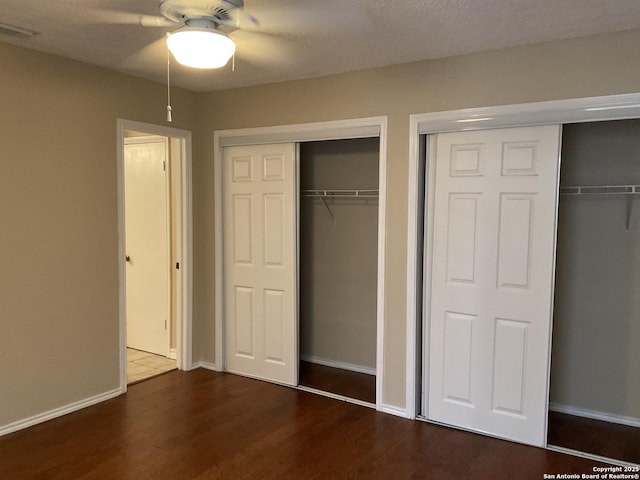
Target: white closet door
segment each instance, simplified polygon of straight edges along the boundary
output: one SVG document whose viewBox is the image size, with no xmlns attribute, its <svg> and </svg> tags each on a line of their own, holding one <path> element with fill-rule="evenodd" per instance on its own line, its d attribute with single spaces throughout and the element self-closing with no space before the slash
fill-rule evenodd
<svg viewBox="0 0 640 480">
<path fill-rule="evenodd" d="M 292 385 L 297 385 L 296 256 L 295 164 L 295 144 L 279 144 L 224 148 L 224 227 L 225 231 L 224 260 L 226 339 L 226 366 L 228 371 Z"/>
<path fill-rule="evenodd" d="M 544 126 L 441 134 L 437 135 L 431 306 L 430 321 L 428 417 L 433 420 L 541 447 L 545 443 L 551 316 L 555 243 L 560 126 Z"/>
</svg>

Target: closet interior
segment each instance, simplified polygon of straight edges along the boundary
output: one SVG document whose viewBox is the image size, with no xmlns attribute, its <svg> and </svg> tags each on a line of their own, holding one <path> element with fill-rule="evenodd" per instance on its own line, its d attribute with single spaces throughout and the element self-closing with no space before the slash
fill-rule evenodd
<svg viewBox="0 0 640 480">
<path fill-rule="evenodd" d="M 572 124 L 563 126 L 562 156 L 558 226 L 548 438 L 548 444 L 633 463 L 640 462 L 640 119 Z"/>
<path fill-rule="evenodd" d="M 301 143 L 299 155 L 300 194 L 299 205 L 299 347 L 300 356 L 299 382 L 302 386 L 374 404 L 376 399 L 376 348 L 378 231 L 379 137 Z"/>
</svg>

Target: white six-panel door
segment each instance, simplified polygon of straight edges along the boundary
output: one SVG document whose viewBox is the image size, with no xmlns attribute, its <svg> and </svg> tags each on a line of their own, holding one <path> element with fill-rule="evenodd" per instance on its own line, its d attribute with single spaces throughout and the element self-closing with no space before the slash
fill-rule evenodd
<svg viewBox="0 0 640 480">
<path fill-rule="evenodd" d="M 226 338 L 226 367 L 228 371 L 292 385 L 297 383 L 296 262 L 295 143 L 224 148 L 224 262 Z"/>
<path fill-rule="evenodd" d="M 545 442 L 557 197 L 560 126 L 543 126 L 441 134 L 437 134 L 430 313 L 428 388 L 428 419 L 542 447 Z"/>
<path fill-rule="evenodd" d="M 167 209 L 168 187 L 167 181 L 168 139 L 164 137 L 145 137 L 125 138 L 124 153 L 125 211 L 126 275 L 126 304 L 127 346 L 133 348 L 165 356 L 169 354 L 169 265 L 168 214 Z"/>
</svg>

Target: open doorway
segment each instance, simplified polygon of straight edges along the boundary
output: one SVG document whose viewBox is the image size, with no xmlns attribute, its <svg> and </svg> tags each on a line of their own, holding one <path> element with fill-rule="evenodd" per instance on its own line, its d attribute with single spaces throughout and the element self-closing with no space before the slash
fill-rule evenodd
<svg viewBox="0 0 640 480">
<path fill-rule="evenodd" d="M 548 433 L 548 444 L 570 450 L 584 452 L 609 459 L 640 464 L 640 354 L 637 347 L 640 337 L 638 290 L 640 286 L 640 217 L 637 204 L 640 180 L 638 157 L 640 150 L 640 119 L 565 124 L 563 131 L 558 230 Z"/>
<path fill-rule="evenodd" d="M 131 384 L 176 369 L 175 308 L 175 296 L 176 286 L 171 269 L 172 260 L 175 256 L 175 194 L 173 187 L 175 183 L 175 157 L 177 141 L 164 136 L 152 135 L 126 129 L 124 141 L 125 250 L 126 271 L 127 383 Z"/>
<path fill-rule="evenodd" d="M 299 144 L 300 205 L 299 210 L 299 382 L 301 386 L 373 404 L 376 402 L 377 274 L 379 170 L 380 142 L 378 137 L 303 142 Z"/>
<path fill-rule="evenodd" d="M 132 384 L 177 368 L 187 370 L 191 367 L 190 356 L 191 297 L 189 277 L 191 259 L 190 250 L 191 226 L 190 193 L 190 133 L 174 129 L 119 120 L 119 165 L 120 285 L 120 338 L 121 386 Z"/>
</svg>

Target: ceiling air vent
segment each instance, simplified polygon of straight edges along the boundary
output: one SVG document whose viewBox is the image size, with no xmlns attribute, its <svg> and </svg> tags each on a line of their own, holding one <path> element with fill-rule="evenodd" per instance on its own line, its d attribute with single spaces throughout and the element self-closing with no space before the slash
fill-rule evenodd
<svg viewBox="0 0 640 480">
<path fill-rule="evenodd" d="M 0 35 L 5 35 L 17 38 L 25 39 L 30 38 L 35 36 L 39 33 L 31 30 L 15 26 L 3 23 L 0 22 Z"/>
</svg>

